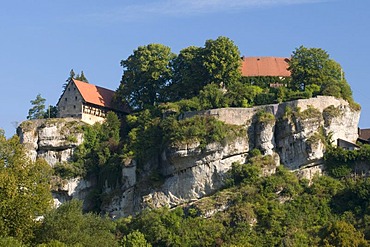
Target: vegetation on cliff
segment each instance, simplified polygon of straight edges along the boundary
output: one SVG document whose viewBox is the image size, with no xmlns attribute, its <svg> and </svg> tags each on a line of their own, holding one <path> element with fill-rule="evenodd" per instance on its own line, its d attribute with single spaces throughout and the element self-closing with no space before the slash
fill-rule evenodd
<svg viewBox="0 0 370 247">
<path fill-rule="evenodd" d="M 189 47 L 181 50 L 179 55 L 173 54 L 168 46 L 153 44 L 139 47 L 131 56 L 121 62 L 124 71 L 116 100 L 129 104 L 135 112 L 121 120 L 111 111 L 104 123 L 84 127 L 84 143 L 76 149 L 72 164 L 56 166 L 53 171 L 55 175 L 67 178 L 78 176 L 93 176 L 98 185 L 86 200 L 93 202 L 88 213 L 83 213 L 81 203 L 73 200 L 56 209 L 50 209 L 49 185 L 51 170 L 41 161 L 31 162 L 27 160 L 17 138 L 7 140 L 0 134 L 0 189 L 0 246 L 232 246 L 369 246 L 370 237 L 369 186 L 370 180 L 358 173 L 358 166 L 369 166 L 369 146 L 363 146 L 359 151 L 346 151 L 329 147 L 325 157 L 328 176 L 316 177 L 311 184 L 282 167 L 276 168 L 276 173 L 266 176 L 274 165 L 273 156 L 262 156 L 258 149 L 250 151 L 246 164 L 234 163 L 224 189 L 195 203 L 172 209 L 164 208 L 144 211 L 136 216 L 112 220 L 91 212 L 100 212 L 101 205 L 119 191 L 123 167 L 130 165 L 131 158 L 137 161 L 138 176 L 144 176 L 145 164 L 158 162 L 161 153 L 166 146 L 187 143 L 199 143 L 200 152 L 211 142 L 223 143 L 240 135 L 245 135 L 245 129 L 223 123 L 210 116 L 183 117 L 183 112 L 223 107 L 247 107 L 321 95 L 330 95 L 341 98 L 353 103 L 352 95 L 340 66 L 322 49 L 300 47 L 294 51 L 290 63 L 292 78 L 242 78 L 240 74 L 240 52 L 231 39 L 220 37 L 215 40 L 207 40 L 204 47 Z M 287 109 L 286 117 L 313 118 L 322 118 L 322 113 L 310 106 L 306 111 Z M 259 123 L 270 124 L 277 121 L 272 114 L 261 110 L 256 116 Z M 30 111 L 30 118 L 39 118 L 43 108 L 40 99 L 34 103 L 35 111 Z M 149 187 L 158 182 L 158 176 L 149 176 L 146 186 Z M 323 114 L 336 117 L 337 109 L 329 108 Z M 280 83 L 280 87 L 270 87 L 270 83 Z M 40 215 L 45 216 L 40 222 L 35 219 Z M 323 138 L 320 132 L 315 138 Z"/>
<path fill-rule="evenodd" d="M 32 246 L 185 246 L 369 246 L 370 235 L 369 216 L 369 178 L 361 176 L 362 171 L 353 168 L 351 173 L 332 172 L 342 164 L 359 164 L 363 167 L 369 167 L 368 146 L 364 145 L 360 150 L 344 151 L 339 148 L 331 148 L 326 156 L 326 165 L 330 176 L 316 177 L 311 185 L 305 180 L 299 180 L 296 175 L 282 167 L 278 167 L 275 174 L 266 177 L 262 171 L 274 163 L 272 156 L 261 156 L 260 150 L 252 150 L 246 164 L 235 163 L 230 171 L 227 187 L 212 196 L 189 205 L 172 209 L 164 208 L 153 210 L 146 210 L 134 217 L 122 218 L 114 221 L 91 213 L 83 214 L 80 202 L 74 201 L 69 202 L 58 208 L 45 213 L 43 221 L 35 221 L 36 212 L 46 212 L 44 207 L 41 211 L 34 211 L 35 206 L 43 205 L 50 200 L 50 194 L 44 194 L 40 201 L 35 200 L 40 191 L 35 191 L 30 198 L 26 193 L 21 193 L 27 185 L 28 176 L 19 176 L 18 180 L 10 179 L 1 181 L 17 181 L 19 192 L 17 198 L 25 197 L 32 200 L 19 204 L 10 200 L 13 196 L 3 195 L 0 211 L 4 209 L 0 224 L 4 228 L 1 232 L 0 246 L 21 246 L 25 244 Z M 7 141 L 3 138 L 0 147 L 4 163 L 3 174 L 10 174 L 15 167 L 11 166 L 13 160 L 20 164 L 28 164 L 15 157 L 25 157 L 16 139 Z M 94 138 L 90 140 L 95 146 L 90 147 L 97 153 L 95 157 L 97 161 L 106 161 L 104 152 L 112 151 L 109 146 L 118 135 L 115 116 L 111 115 L 110 124 L 103 125 L 108 132 L 100 138 L 107 140 L 103 143 Z M 40 181 L 39 185 L 46 193 L 48 188 L 47 177 L 43 166 L 38 166 L 37 172 L 42 180 L 34 180 L 30 185 L 35 186 L 34 181 Z M 20 212 L 26 212 L 25 204 L 33 210 L 29 216 Z M 101 162 L 98 167 L 101 173 L 107 163 Z M 18 150 L 15 154 L 9 150 Z M 14 195 L 17 190 L 11 190 Z"/>
<path fill-rule="evenodd" d="M 261 175 L 261 168 L 269 163 L 269 158 L 259 156 L 257 151 L 256 156 L 250 158 L 248 164 L 235 164 L 230 172 L 230 187 L 220 191 L 211 197 L 203 199 L 189 206 L 172 210 L 166 208 L 145 211 L 136 217 L 117 220 L 117 227 L 122 234 L 140 231 L 148 242 L 155 246 L 369 246 L 370 232 L 368 221 L 369 216 L 368 207 L 369 179 L 365 177 L 358 177 L 350 176 L 340 179 L 327 176 L 316 177 L 311 185 L 305 180 L 299 180 L 297 176 L 282 167 L 278 167 L 277 172 L 271 176 L 265 177 Z M 207 211 L 213 211 L 212 216 L 208 216 Z M 332 152 L 342 152 L 338 150 Z"/>
<path fill-rule="evenodd" d="M 19 138 L 15 136 L 10 139 L 6 140 L 4 133 L 0 131 L 0 237 L 10 236 L 28 242 L 34 240 L 34 232 L 39 225 L 37 218 L 45 214 L 50 207 L 52 202 L 52 198 L 50 192 L 50 186 L 51 168 L 44 160 L 37 160 L 33 162 L 27 157 L 24 146 L 19 142 Z"/>
</svg>

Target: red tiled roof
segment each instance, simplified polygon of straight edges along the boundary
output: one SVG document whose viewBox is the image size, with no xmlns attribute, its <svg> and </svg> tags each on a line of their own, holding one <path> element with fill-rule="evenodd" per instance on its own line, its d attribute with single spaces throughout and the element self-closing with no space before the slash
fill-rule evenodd
<svg viewBox="0 0 370 247">
<path fill-rule="evenodd" d="M 115 91 L 114 91 L 104 88 L 88 83 L 81 81 L 73 79 L 72 79 L 81 95 L 85 101 L 85 102 L 100 106 L 111 109 L 114 109 L 122 111 L 127 111 L 127 109 L 118 109 L 118 107 L 114 106 L 112 102 L 112 101 L 114 97 Z"/>
<path fill-rule="evenodd" d="M 289 65 L 288 64 L 289 59 L 280 57 L 243 57 L 242 66 L 242 75 L 247 77 L 258 76 L 274 76 L 285 77 L 289 77 L 292 75 L 288 69 Z"/>
</svg>

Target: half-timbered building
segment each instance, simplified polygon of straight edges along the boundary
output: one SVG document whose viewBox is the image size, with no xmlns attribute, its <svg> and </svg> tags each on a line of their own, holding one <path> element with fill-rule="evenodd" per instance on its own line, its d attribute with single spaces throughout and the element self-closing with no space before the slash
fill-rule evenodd
<svg viewBox="0 0 370 247">
<path fill-rule="evenodd" d="M 71 79 L 67 85 L 57 104 L 58 110 L 58 117 L 64 118 L 65 117 L 69 117 L 78 118 L 89 124 L 93 124 L 96 122 L 103 122 L 108 112 L 112 111 L 119 115 L 124 115 L 129 113 L 129 108 L 115 104 L 113 102 L 115 92 L 111 90 L 101 87 L 85 82 L 73 79 Z"/>
</svg>

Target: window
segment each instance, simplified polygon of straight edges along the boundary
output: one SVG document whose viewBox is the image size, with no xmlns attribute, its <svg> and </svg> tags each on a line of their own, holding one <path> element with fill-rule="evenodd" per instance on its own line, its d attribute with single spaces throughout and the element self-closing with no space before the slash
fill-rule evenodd
<svg viewBox="0 0 370 247">
<path fill-rule="evenodd" d="M 72 106 L 75 108 L 73 109 L 76 109 L 76 105 Z"/>
<path fill-rule="evenodd" d="M 65 101 L 67 101 L 67 98 L 65 98 Z"/>
<path fill-rule="evenodd" d="M 77 101 L 77 96 L 75 96 L 75 100 Z"/>
</svg>

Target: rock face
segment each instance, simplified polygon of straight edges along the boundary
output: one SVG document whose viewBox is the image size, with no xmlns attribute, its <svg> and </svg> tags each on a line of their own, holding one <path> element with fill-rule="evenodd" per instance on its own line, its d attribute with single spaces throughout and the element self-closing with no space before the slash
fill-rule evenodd
<svg viewBox="0 0 370 247">
<path fill-rule="evenodd" d="M 186 143 L 168 146 L 159 157 L 138 170 L 133 160 L 123 168 L 119 191 L 115 190 L 110 199 L 101 206 L 102 211 L 109 214 L 113 217 L 125 216 L 136 213 L 146 207 L 175 206 L 180 204 L 197 200 L 215 192 L 224 186 L 226 175 L 234 162 L 244 163 L 250 150 L 257 148 L 265 155 L 272 155 L 275 161 L 275 166 L 281 164 L 292 170 L 297 171 L 300 176 L 310 179 L 317 173 L 322 173 L 322 157 L 327 143 L 332 141 L 335 146 L 339 138 L 353 143 L 358 137 L 358 124 L 360 112 L 351 108 L 347 101 L 328 96 L 318 96 L 317 98 L 305 99 L 271 105 L 261 106 L 250 108 L 226 108 L 187 113 L 182 117 L 187 118 L 196 115 L 214 116 L 225 123 L 242 126 L 246 131 L 246 135 L 220 143 L 210 143 L 202 150 L 199 143 Z M 68 161 L 74 147 L 82 142 L 82 135 L 78 135 L 78 141 L 74 143 L 68 142 L 67 136 L 59 135 L 63 128 L 58 124 L 44 126 L 36 123 L 37 128 L 20 128 L 19 133 L 23 142 L 29 149 L 32 157 L 45 157 L 52 166 L 59 162 Z M 84 182 L 80 187 L 76 185 L 66 194 L 70 197 L 83 197 L 84 193 L 78 193 L 79 188 L 84 191 L 91 185 Z M 274 169 L 270 168 L 264 172 L 270 174 Z M 104 192 L 109 193 L 113 190 L 107 187 Z"/>
<path fill-rule="evenodd" d="M 331 137 L 334 146 L 338 138 L 351 142 L 357 141 L 358 133 L 358 124 L 360 112 L 351 108 L 347 101 L 327 96 L 318 96 L 320 97 L 251 108 L 227 108 L 188 113 L 183 116 L 185 118 L 200 115 L 213 116 L 229 124 L 244 126 L 247 131 L 247 135 L 224 143 L 210 143 L 203 151 L 199 147 L 199 143 L 185 144 L 167 147 L 162 154 L 159 162 L 155 165 L 148 165 L 147 171 L 141 171 L 144 173 L 151 169 L 159 170 L 162 177 L 161 183 L 155 187 L 151 187 L 148 183 L 137 183 L 132 194 L 132 186 L 128 191 L 123 191 L 123 196 L 115 196 L 115 201 L 104 209 L 113 212 L 119 216 L 126 215 L 129 203 L 134 212 L 140 211 L 144 207 L 154 207 L 167 206 L 172 207 L 186 202 L 190 202 L 211 194 L 224 186 L 226 172 L 229 171 L 233 162 L 244 162 L 250 150 L 257 148 L 266 155 L 273 155 L 276 165 L 282 164 L 290 169 L 298 172 L 299 176 L 312 179 L 315 174 L 321 174 L 323 170 L 322 159 L 325 147 L 325 138 Z M 268 121 L 257 118 L 259 112 L 266 114 Z M 270 174 L 275 169 L 265 170 L 265 174 Z"/>
<path fill-rule="evenodd" d="M 83 123 L 72 118 L 64 118 L 62 119 L 45 119 L 33 120 L 22 122 L 17 129 L 17 133 L 20 138 L 21 143 L 25 145 L 31 159 L 34 160 L 37 158 L 43 158 L 53 167 L 59 163 L 68 162 L 72 155 L 75 148 L 83 142 L 83 133 L 82 129 Z"/>
<path fill-rule="evenodd" d="M 83 142 L 83 132 L 82 128 L 84 124 L 82 122 L 72 118 L 64 118 L 62 119 L 45 119 L 25 121 L 17 128 L 17 133 L 20 138 L 20 140 L 25 146 L 29 156 L 33 160 L 40 158 L 45 159 L 50 166 L 53 167 L 57 165 L 70 162 L 75 148 Z M 86 191 L 91 187 L 91 183 L 80 178 L 76 178 L 65 180 L 58 178 L 54 178 L 54 184 L 58 184 L 52 190 L 55 206 L 57 206 L 64 202 L 73 198 L 84 199 L 87 193 Z"/>
</svg>

